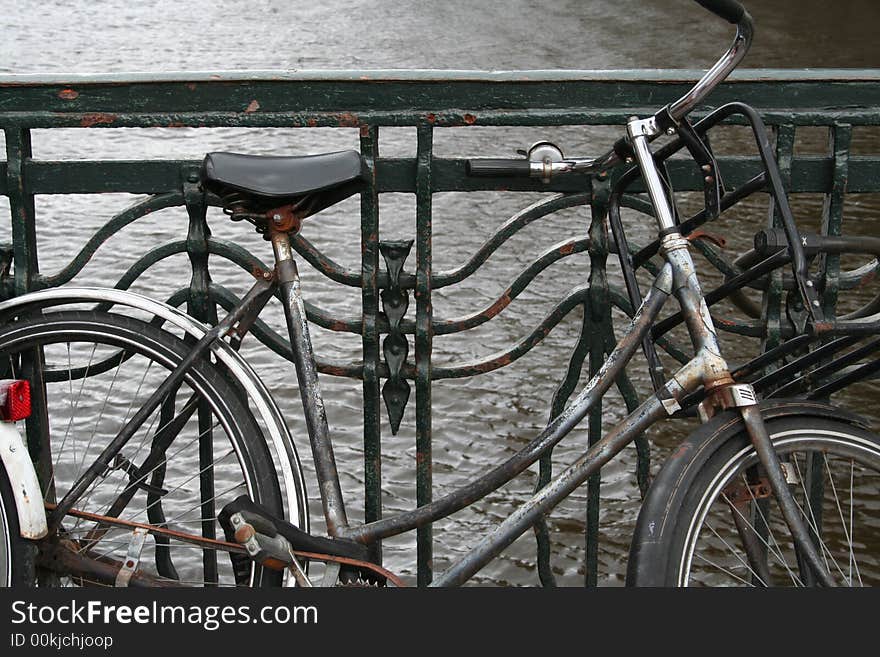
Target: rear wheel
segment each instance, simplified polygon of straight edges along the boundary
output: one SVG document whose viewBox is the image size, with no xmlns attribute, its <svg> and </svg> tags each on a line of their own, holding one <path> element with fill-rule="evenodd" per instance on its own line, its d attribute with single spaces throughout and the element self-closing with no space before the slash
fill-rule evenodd
<svg viewBox="0 0 880 657">
<path fill-rule="evenodd" d="M 255 420 L 219 367 L 206 360 L 193 367 L 178 388 L 169 393 L 107 469 L 78 500 L 56 534 L 38 543 L 37 578 L 39 585 L 114 584 L 121 565 L 131 560 L 138 563 L 131 585 L 229 585 L 266 586 L 280 584 L 280 573 L 259 568 L 216 545 L 175 539 L 167 534 L 147 536 L 141 549 L 132 523 L 123 528 L 93 518 L 97 515 L 174 531 L 198 539 L 225 539 L 215 516 L 222 506 L 243 493 L 283 517 L 280 489 L 266 443 Z M 28 443 L 37 465 L 46 504 L 59 500 L 190 349 L 174 335 L 131 317 L 91 311 L 63 311 L 15 321 L 0 328 L 0 378 L 26 378 L 31 381 L 35 409 L 28 423 Z"/>
<path fill-rule="evenodd" d="M 706 441 L 691 441 L 659 472 L 640 516 L 631 554 L 629 583 L 636 585 L 671 586 L 802 586 L 815 584 L 813 574 L 802 562 L 742 424 L 734 421 L 729 426 L 738 428 L 731 437 L 722 430 Z M 866 586 L 880 584 L 880 441 L 875 435 L 853 424 L 829 418 L 797 416 L 766 420 L 766 425 L 778 455 L 785 465 L 787 481 L 814 540 L 825 568 L 839 586 Z"/>
</svg>

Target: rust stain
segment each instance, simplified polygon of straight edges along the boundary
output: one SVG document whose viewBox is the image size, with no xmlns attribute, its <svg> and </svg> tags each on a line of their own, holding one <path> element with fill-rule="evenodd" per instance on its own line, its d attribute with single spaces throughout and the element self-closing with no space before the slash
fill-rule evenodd
<svg viewBox="0 0 880 657">
<path fill-rule="evenodd" d="M 81 127 L 90 127 L 101 124 L 107 125 L 114 123 L 117 117 L 115 114 L 103 113 L 89 113 L 84 114 L 80 122 Z"/>
<path fill-rule="evenodd" d="M 690 450 L 688 444 L 684 443 L 679 446 L 679 447 L 675 453 L 669 458 L 674 459 L 679 459 L 685 457 Z"/>
<path fill-rule="evenodd" d="M 722 236 L 701 230 L 696 230 L 689 234 L 687 238 L 690 242 L 697 239 L 705 239 L 713 243 L 723 249 L 726 245 L 726 239 Z"/>
<path fill-rule="evenodd" d="M 501 297 L 494 302 L 487 310 L 482 313 L 482 315 L 490 319 L 494 317 L 510 304 L 511 300 L 511 290 L 508 288 Z"/>
<path fill-rule="evenodd" d="M 244 111 L 246 113 L 254 113 L 260 109 L 260 103 L 255 99 L 252 100 Z"/>
<path fill-rule="evenodd" d="M 172 122 L 167 125 L 167 127 L 172 128 L 181 128 L 185 127 L 185 124 L 181 122 Z"/>
<path fill-rule="evenodd" d="M 58 97 L 64 100 L 74 100 L 79 97 L 79 93 L 73 89 L 65 88 L 58 93 Z"/>
<path fill-rule="evenodd" d="M 339 127 L 358 127 L 360 123 L 356 115 L 352 113 L 347 112 L 345 113 L 339 114 L 337 119 Z"/>
<path fill-rule="evenodd" d="M 575 247 L 574 243 L 569 243 L 564 245 L 559 249 L 559 253 L 564 256 L 571 255 L 574 251 Z"/>
<path fill-rule="evenodd" d="M 192 91 L 195 91 L 197 86 L 196 84 L 191 82 L 186 84 L 186 88 Z"/>
<path fill-rule="evenodd" d="M 877 275 L 877 269 L 871 271 L 861 278 L 857 286 L 864 286 L 872 282 L 876 279 Z"/>
<path fill-rule="evenodd" d="M 425 118 L 429 123 L 434 124 L 436 121 L 437 116 L 433 113 L 428 113 Z"/>
<path fill-rule="evenodd" d="M 463 116 L 463 118 L 464 122 L 469 125 L 473 125 L 476 122 L 477 118 L 473 115 L 468 113 Z"/>
<path fill-rule="evenodd" d="M 316 127 L 317 125 L 317 120 L 314 118 L 309 118 L 307 121 L 307 126 L 310 127 Z"/>
</svg>

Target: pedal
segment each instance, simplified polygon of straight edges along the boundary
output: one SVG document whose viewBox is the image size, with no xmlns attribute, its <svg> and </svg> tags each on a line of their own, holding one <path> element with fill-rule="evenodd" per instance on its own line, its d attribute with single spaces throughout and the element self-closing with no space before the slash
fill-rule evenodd
<svg viewBox="0 0 880 657">
<path fill-rule="evenodd" d="M 229 518 L 234 534 L 235 541 L 245 547 L 249 556 L 258 563 L 274 570 L 282 570 L 288 567 L 292 554 L 292 547 L 286 539 L 275 532 L 271 535 L 262 533 L 241 513 L 234 513 Z"/>
<path fill-rule="evenodd" d="M 258 532 L 253 525 L 247 522 L 243 513 L 234 513 L 229 517 L 234 533 L 234 537 L 237 542 L 244 546 L 251 558 L 265 567 L 275 570 L 289 569 L 300 586 L 311 587 L 312 585 L 302 565 L 293 553 L 293 549 L 289 542 L 282 536 L 276 533 L 272 536 L 265 535 Z"/>
<path fill-rule="evenodd" d="M 234 541 L 244 546 L 250 558 L 270 568 L 277 569 L 292 568 L 295 577 L 299 577 L 296 569 L 303 570 L 297 563 L 293 552 L 298 551 L 345 558 L 370 563 L 369 547 L 347 539 L 313 536 L 280 518 L 276 518 L 266 509 L 244 495 L 225 505 L 218 515 L 218 519 L 229 541 Z M 368 570 L 354 566 L 343 565 L 339 577 L 340 581 L 363 580 L 378 580 L 376 574 Z"/>
</svg>

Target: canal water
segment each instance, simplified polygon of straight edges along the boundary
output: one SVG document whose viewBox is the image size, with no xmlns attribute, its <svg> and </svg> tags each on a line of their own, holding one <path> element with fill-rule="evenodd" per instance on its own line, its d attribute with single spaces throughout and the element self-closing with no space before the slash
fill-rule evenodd
<svg viewBox="0 0 880 657">
<path fill-rule="evenodd" d="M 541 69 L 704 68 L 729 44 L 730 27 L 687 0 L 599 0 L 414 3 L 389 0 L 310 3 L 287 0 L 203 0 L 139 3 L 116 0 L 3 2 L 0 73 L 74 74 L 191 71 L 385 69 L 529 70 Z M 434 389 L 434 481 L 436 498 L 488 469 L 517 450 L 546 423 L 550 398 L 564 373 L 581 324 L 573 312 L 535 350 L 508 368 L 479 378 L 438 382 Z M 880 8 L 873 0 L 770 0 L 749 3 L 757 25 L 755 44 L 744 67 L 875 67 L 880 65 L 880 42 L 875 37 Z M 272 154 L 310 153 L 357 147 L 357 131 L 349 129 L 277 130 L 161 130 L 110 129 L 34 131 L 34 152 L 39 159 L 198 158 L 210 149 Z M 461 336 L 435 339 L 436 363 L 443 365 L 474 361 L 505 350 L 528 334 L 570 289 L 585 282 L 590 271 L 585 257 L 570 257 L 544 274 L 495 321 Z M 585 232 L 585 212 L 569 211 L 541 222 L 514 238 L 468 282 L 436 293 L 436 318 L 465 316 L 491 304 L 528 262 L 559 240 Z M 463 263 L 508 216 L 538 199 L 539 195 L 443 194 L 434 199 L 435 270 L 449 270 Z M 116 195 L 38 197 L 41 268 L 56 273 L 99 226 L 138 198 Z M 603 471 L 599 583 L 619 586 L 625 577 L 628 542 L 639 506 L 631 449 Z M 435 526 L 435 567 L 439 571 L 530 495 L 537 475 L 531 470 L 507 487 Z M 361 393 L 359 383 L 323 377 L 344 485 L 355 519 L 362 511 Z M 131 261 L 118 258 L 120 252 L 143 253 L 159 243 L 185 235 L 186 219 L 180 211 L 161 211 L 105 244 L 75 282 L 113 285 Z M 386 514 L 414 507 L 415 414 L 412 399 L 397 437 L 383 427 L 383 502 Z M 550 516 L 554 571 L 563 586 L 583 583 L 585 493 L 578 490 Z M 548 135 L 537 129 L 464 129 L 438 131 L 435 152 L 439 157 L 506 156 Z M 304 235 L 341 264 L 359 266 L 358 203 L 351 198 L 305 229 Z M 534 538 L 526 534 L 473 580 L 476 584 L 531 585 L 536 584 Z M 304 271 L 304 290 L 312 303 L 343 316 L 358 312 L 359 291 L 332 285 L 315 272 Z M 304 436 L 288 371 L 262 350 L 254 349 L 249 354 L 289 415 L 294 434 Z M 411 196 L 390 194 L 381 199 L 383 240 L 413 237 L 414 202 Z M 731 252 L 744 248 L 766 220 L 766 207 L 757 202 L 714 229 L 728 237 Z M 568 153 L 596 154 L 616 137 L 610 130 L 566 130 L 551 134 Z M 187 282 L 179 277 L 186 260 L 173 260 L 151 270 L 133 289 L 159 297 Z M 414 537 L 406 536 L 385 542 L 385 564 L 412 581 L 414 577 Z M 358 358 L 359 339 L 314 329 L 319 355 L 342 360 Z M 848 230 L 875 234 L 876 198 L 851 203 L 846 218 Z M 212 213 L 214 234 L 239 241 L 267 260 L 266 243 Z M 415 131 L 388 129 L 381 134 L 382 156 L 413 155 Z M 875 384 L 862 384 L 838 400 L 878 421 Z M 585 431 L 576 431 L 556 451 L 557 470 L 584 451 Z M 649 434 L 660 454 L 689 430 L 691 424 L 659 427 Z M 821 198 L 794 198 L 799 221 L 814 227 L 820 222 Z M 214 279 L 240 292 L 247 281 L 219 264 Z M 805 131 L 801 152 L 822 152 L 827 135 Z M 620 398 L 612 394 L 605 403 L 607 427 L 625 414 Z M 639 360 L 629 373 L 643 394 L 651 387 Z M 880 142 L 868 133 L 857 136 L 857 148 L 874 149 Z M 649 239 L 649 225 L 633 223 L 632 241 Z M 755 347 L 732 340 L 733 354 Z M 611 282 L 620 285 L 620 274 L 611 266 Z"/>
</svg>

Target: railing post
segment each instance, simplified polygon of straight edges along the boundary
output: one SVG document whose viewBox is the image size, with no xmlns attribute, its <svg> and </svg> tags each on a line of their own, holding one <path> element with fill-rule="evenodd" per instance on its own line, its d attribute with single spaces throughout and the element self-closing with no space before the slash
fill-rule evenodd
<svg viewBox="0 0 880 657">
<path fill-rule="evenodd" d="M 590 320 L 589 373 L 592 378 L 599 370 L 605 361 L 605 346 L 603 337 L 611 327 L 611 308 L 606 268 L 608 251 L 608 239 L 605 219 L 610 191 L 606 184 L 594 187 L 591 205 L 591 222 L 589 228 L 589 246 L 590 266 L 588 303 Z M 598 582 L 598 555 L 601 470 L 587 479 L 587 502 L 585 548 L 585 586 L 596 586 Z M 590 447 L 602 438 L 602 400 L 600 399 L 588 415 L 588 440 Z"/>
<path fill-rule="evenodd" d="M 784 307 L 783 270 L 778 268 L 769 273 L 769 285 L 763 299 L 763 307 L 762 318 L 766 327 L 765 335 L 762 346 L 762 351 L 766 351 L 779 345 L 782 340 L 782 326 Z M 776 126 L 776 155 L 780 171 L 786 190 L 790 189 L 792 161 L 793 157 L 795 136 L 795 126 L 788 124 Z M 777 215 L 776 207 L 771 198 L 769 225 L 775 228 L 782 227 L 781 220 Z"/>
<path fill-rule="evenodd" d="M 210 229 L 207 223 L 207 205 L 204 192 L 200 190 L 198 172 L 192 169 L 183 169 L 183 194 L 189 218 L 187 240 L 187 249 L 192 271 L 187 305 L 189 314 L 211 325 L 218 324 L 217 309 L 210 296 L 209 247 Z M 213 539 L 217 536 L 214 520 L 216 514 L 215 502 L 214 441 L 213 416 L 210 409 L 203 400 L 198 407 L 199 439 L 199 479 L 203 536 Z M 217 551 L 208 550 L 203 552 L 204 580 L 208 582 L 218 582 Z M 150 507 L 153 513 L 161 513 L 161 502 Z"/>
<path fill-rule="evenodd" d="M 37 248 L 35 204 L 27 174 L 27 165 L 32 156 L 31 132 L 26 129 L 6 129 L 7 186 L 11 215 L 13 244 L 12 263 L 14 270 L 13 293 L 18 296 L 34 289 L 39 270 Z M 46 499 L 54 500 L 54 485 L 51 458 L 43 458 L 51 453 L 48 414 L 43 366 L 44 358 L 42 351 L 35 349 L 22 361 L 22 370 L 32 382 L 32 413 L 26 424 L 27 444 L 32 461 L 36 464 L 37 474 Z"/>
<path fill-rule="evenodd" d="M 847 190 L 849 171 L 849 157 L 852 138 L 852 125 L 836 124 L 831 127 L 829 138 L 829 149 L 833 162 L 833 176 L 832 187 L 826 195 L 824 201 L 821 231 L 823 235 L 840 236 L 842 232 L 844 201 Z M 840 255 L 822 253 L 820 257 L 820 274 L 824 283 L 823 300 L 823 310 L 827 317 L 836 315 L 840 270 Z"/>
<path fill-rule="evenodd" d="M 373 125 L 361 125 L 360 130 L 360 145 L 366 171 L 366 188 L 361 195 L 361 254 L 362 342 L 363 365 L 364 447 L 364 471 L 365 487 L 364 516 L 366 523 L 380 519 L 382 515 L 381 484 L 381 442 L 379 368 L 379 288 L 378 284 L 379 264 L 379 203 L 376 168 L 379 152 L 378 148 L 379 128 Z M 381 544 L 377 542 L 374 557 L 381 562 Z"/>
<path fill-rule="evenodd" d="M 428 123 L 420 123 L 417 129 L 416 214 L 416 255 L 417 263 L 415 296 L 416 306 L 415 358 L 416 366 L 416 502 L 419 507 L 432 502 L 432 445 L 431 368 L 433 343 L 432 274 L 432 224 L 433 126 Z M 427 586 L 433 580 L 433 533 L 431 524 L 417 529 L 417 582 L 419 586 Z"/>
<path fill-rule="evenodd" d="M 28 161 L 32 157 L 31 134 L 28 129 L 5 129 L 7 165 L 7 187 L 11 213 L 13 246 L 14 292 L 17 296 L 32 290 L 39 271 L 37 251 L 35 206 L 26 171 Z"/>
</svg>

